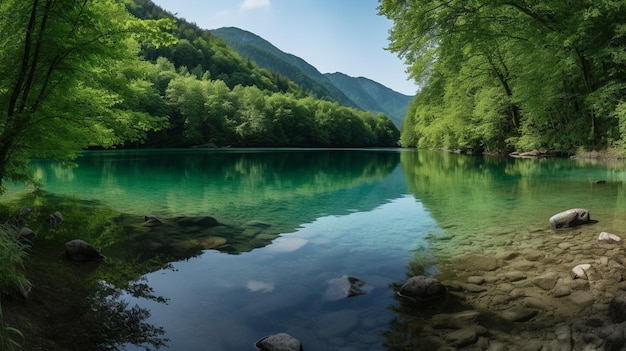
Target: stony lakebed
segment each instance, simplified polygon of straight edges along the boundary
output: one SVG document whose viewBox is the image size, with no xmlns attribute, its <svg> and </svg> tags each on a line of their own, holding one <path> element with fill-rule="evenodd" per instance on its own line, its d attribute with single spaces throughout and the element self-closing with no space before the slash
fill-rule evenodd
<svg viewBox="0 0 626 351">
<path fill-rule="evenodd" d="M 526 350 L 530 351 L 565 350 L 626 350 L 626 253 L 622 233 L 608 233 L 604 231 L 602 223 L 588 219 L 585 223 L 574 223 L 570 226 L 556 228 L 547 226 L 534 228 L 494 228 L 488 233 L 460 236 L 444 233 L 431 235 L 431 251 L 436 259 L 438 273 L 432 276 L 447 288 L 443 298 L 423 302 L 400 299 L 400 316 L 412 334 L 410 343 L 413 350 Z"/>
</svg>

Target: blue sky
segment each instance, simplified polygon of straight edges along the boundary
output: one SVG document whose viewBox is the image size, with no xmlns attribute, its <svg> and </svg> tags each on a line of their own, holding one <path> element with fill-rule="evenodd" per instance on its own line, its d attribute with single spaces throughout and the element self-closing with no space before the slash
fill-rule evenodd
<svg viewBox="0 0 626 351">
<path fill-rule="evenodd" d="M 354 77 L 362 76 L 378 82 L 396 91 L 409 95 L 415 94 L 417 87 L 413 82 L 407 79 L 406 66 L 394 53 L 384 50 L 388 45 L 388 32 L 392 24 L 387 18 L 377 15 L 378 0 L 152 0 L 158 6 L 206 29 L 214 29 L 222 27 L 237 27 L 257 34 L 285 52 L 301 57 L 323 73 L 341 72 Z"/>
</svg>

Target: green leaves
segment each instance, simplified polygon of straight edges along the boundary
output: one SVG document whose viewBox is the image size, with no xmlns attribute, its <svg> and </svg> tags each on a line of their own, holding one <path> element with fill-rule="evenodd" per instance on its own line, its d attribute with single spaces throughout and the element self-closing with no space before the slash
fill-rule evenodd
<svg viewBox="0 0 626 351">
<path fill-rule="evenodd" d="M 311 97 L 301 98 L 289 93 L 270 93 L 255 86 L 237 86 L 232 90 L 221 80 L 198 79 L 196 75 L 189 73 L 172 78 L 166 90 L 166 98 L 172 109 L 173 118 L 181 120 L 172 124 L 182 124 L 183 146 L 212 144 L 218 146 L 228 145 L 266 147 L 316 147 L 395 146 L 400 133 L 388 117 L 381 114 L 377 115 L 350 108 L 343 107 L 336 103 L 315 99 Z M 170 70 L 162 59 L 158 65 L 162 69 Z"/>
<path fill-rule="evenodd" d="M 611 0 L 570 2 L 552 0 L 539 3 L 477 0 L 468 2 L 427 0 L 408 2 L 382 0 L 379 8 L 381 13 L 395 22 L 390 35 L 390 49 L 406 59 L 413 77 L 423 84 L 423 89 L 417 97 L 412 119 L 414 125 L 403 128 L 403 140 L 421 147 L 477 147 L 484 151 L 510 151 L 514 149 L 543 148 L 570 154 L 579 148 L 604 148 L 622 139 L 616 134 L 617 120 L 613 117 L 620 101 L 624 100 L 626 76 L 623 21 L 626 17 L 626 3 Z M 404 136 L 405 132 L 416 135 Z"/>
<path fill-rule="evenodd" d="M 142 21 L 130 16 L 121 0 L 85 1 L 30 0 L 26 1 L 9 0 L 0 3 L 0 18 L 12 19 L 0 22 L 0 39 L 4 45 L 0 55 L 0 69 L 6 73 L 0 80 L 0 176 L 0 181 L 32 179 L 26 165 L 32 157 L 47 157 L 62 160 L 70 159 L 87 146 L 110 146 L 122 143 L 126 140 L 138 141 L 143 139 L 147 131 L 164 127 L 163 118 L 150 116 L 139 109 L 131 110 L 124 100 L 139 96 L 150 95 L 153 89 L 144 82 L 142 74 L 137 74 L 142 66 L 139 56 L 139 40 L 152 42 L 155 46 L 173 43 L 175 38 L 163 30 L 172 27 L 172 20 Z"/>
</svg>

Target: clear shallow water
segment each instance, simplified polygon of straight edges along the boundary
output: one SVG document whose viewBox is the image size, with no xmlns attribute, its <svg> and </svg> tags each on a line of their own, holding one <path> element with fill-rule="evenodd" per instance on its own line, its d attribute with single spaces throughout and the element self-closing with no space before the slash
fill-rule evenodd
<svg viewBox="0 0 626 351">
<path fill-rule="evenodd" d="M 469 156 L 409 150 L 165 150 L 88 152 L 78 160 L 79 168 L 68 168 L 43 160 L 32 165 L 45 185 L 41 193 L 13 186 L 5 198 L 6 211 L 14 212 L 25 204 L 34 207 L 34 216 L 28 222 L 40 236 L 28 268 L 36 287 L 33 300 L 67 301 L 57 309 L 42 313 L 42 305 L 28 306 L 19 313 L 46 317 L 39 323 L 49 323 L 51 331 L 29 330 L 34 347 L 63 350 L 101 349 L 102 345 L 118 345 L 120 349 L 143 350 L 165 337 L 171 350 L 252 350 L 255 341 L 269 334 L 286 331 L 304 342 L 305 350 L 382 350 L 388 340 L 380 334 L 391 328 L 397 302 L 389 285 L 404 282 L 410 264 L 434 263 L 428 244 L 442 235 L 447 236 L 445 250 L 435 254 L 448 258 L 458 252 L 480 251 L 484 248 L 462 240 L 471 233 L 491 234 L 509 230 L 545 228 L 550 215 L 572 207 L 586 207 L 607 231 L 620 232 L 626 225 L 626 206 L 623 183 L 626 179 L 623 163 L 601 164 L 570 160 L 529 160 Z M 89 269 L 61 260 L 63 242 L 78 237 L 96 245 L 108 258 L 104 263 Z M 212 216 L 225 225 L 222 229 L 170 227 L 162 233 L 141 225 L 145 214 L 153 214 L 163 219 Z M 346 274 L 362 279 L 373 288 L 368 294 L 337 301 L 324 300 L 328 280 Z M 224 237 L 228 244 L 211 249 L 189 249 L 189 238 Z M 43 224 L 51 211 L 60 209 L 66 221 L 54 229 Z M 246 227 L 247 223 L 264 223 L 265 228 Z M 84 300 L 90 302 L 85 306 L 74 306 L 72 302 Z M 34 334 L 56 340 L 54 346 Z M 426 266 L 428 273 L 437 273 L 437 267 Z M 80 335 L 67 335 L 70 328 Z"/>
<path fill-rule="evenodd" d="M 279 332 L 287 332 L 300 340 L 311 350 L 330 350 L 334 347 L 352 345 L 361 349 L 381 349 L 383 340 L 379 335 L 393 316 L 386 308 L 395 301 L 389 285 L 405 278 L 406 264 L 411 259 L 410 248 L 425 244 L 423 235 L 438 229 L 422 206 L 411 197 L 405 196 L 366 212 L 357 212 L 345 215 L 321 217 L 292 233 L 282 235 L 269 246 L 236 256 L 210 251 L 190 260 L 173 264 L 175 271 L 165 270 L 147 274 L 147 282 L 157 294 L 170 299 L 168 304 L 149 304 L 152 316 L 148 321 L 163 326 L 171 340 L 170 347 L 176 350 L 240 350 L 251 349 L 251 343 L 267 335 Z M 324 296 L 329 280 L 345 274 L 362 279 L 373 288 L 368 294 L 338 301 L 327 301 Z M 325 324 L 324 320 L 341 311 L 337 328 Z M 130 299 L 132 303 L 143 304 L 142 300 Z"/>
</svg>

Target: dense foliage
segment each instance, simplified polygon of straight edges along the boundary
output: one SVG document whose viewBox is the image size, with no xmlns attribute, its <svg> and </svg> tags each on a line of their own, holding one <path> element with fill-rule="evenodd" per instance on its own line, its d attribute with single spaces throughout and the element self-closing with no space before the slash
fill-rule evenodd
<svg viewBox="0 0 626 351">
<path fill-rule="evenodd" d="M 171 127 L 160 133 L 154 133 L 146 143 L 150 146 L 192 146 L 196 145 L 278 147 L 341 147 L 394 146 L 399 137 L 399 132 L 391 120 L 382 114 L 376 114 L 341 106 L 337 103 L 316 99 L 312 97 L 302 97 L 292 93 L 268 92 L 257 87 L 237 85 L 232 90 L 223 80 L 209 80 L 206 74 L 201 78 L 184 70 L 176 70 L 175 66 L 165 58 L 158 58 L 152 78 L 164 88 L 162 92 L 166 102 L 164 108 L 169 111 Z"/>
<path fill-rule="evenodd" d="M 28 161 L 34 158 L 49 158 L 65 161 L 70 160 L 86 147 L 137 146 L 164 147 L 182 147 L 195 145 L 351 147 L 364 146 L 394 146 L 399 138 L 399 131 L 385 116 L 342 107 L 337 104 L 310 98 L 294 83 L 276 73 L 260 68 L 248 60 L 243 60 L 220 39 L 190 23 L 176 19 L 147 0 L 96 0 L 78 1 L 38 0 L 21 1 L 0 1 L 0 32 L 2 36 L 1 65 L 5 73 L 0 79 L 0 187 L 5 180 L 32 181 Z"/>
<path fill-rule="evenodd" d="M 238 85 L 247 86 L 256 86 L 261 89 L 273 92 L 300 92 L 300 88 L 283 76 L 271 71 L 260 68 L 248 60 L 244 60 L 221 39 L 211 34 L 210 31 L 201 29 L 195 24 L 179 18 L 157 6 L 149 0 L 132 0 L 128 6 L 129 11 L 138 18 L 153 20 L 168 19 L 176 21 L 176 26 L 169 31 L 178 38 L 178 42 L 173 45 L 163 46 L 155 46 L 150 43 L 145 43 L 142 48 L 141 55 L 150 62 L 154 62 L 160 57 L 164 57 L 174 64 L 177 69 L 183 68 L 199 77 L 204 76 L 214 80 L 222 80 L 231 89 Z"/>
<path fill-rule="evenodd" d="M 127 139 L 142 140 L 146 131 L 159 128 L 166 120 L 127 108 L 121 103 L 127 98 L 145 92 L 147 87 L 142 78 L 144 68 L 138 56 L 139 40 L 150 40 L 156 43 L 170 43 L 174 38 L 161 31 L 170 24 L 168 20 L 140 21 L 130 15 L 121 1 L 107 0 L 92 1 L 11 0 L 0 2 L 0 30 L 1 36 L 0 69 L 3 73 L 0 79 L 0 186 L 4 180 L 30 180 L 31 172 L 27 166 L 30 159 L 39 157 L 66 160 L 70 159 L 83 148 L 93 145 L 110 146 Z"/>
<path fill-rule="evenodd" d="M 152 113 L 160 113 L 169 115 L 170 128 L 150 135 L 144 145 L 152 147 L 224 146 L 271 147 L 355 147 L 396 146 L 400 134 L 398 129 L 387 116 L 342 106 L 335 102 L 320 100 L 304 93 L 296 84 L 281 75 L 259 67 L 250 60 L 244 60 L 221 39 L 183 19 L 176 19 L 177 24 L 171 33 L 179 39 L 175 45 L 158 47 L 148 44 L 143 46 L 142 55 L 154 65 L 150 78 L 155 88 L 154 98 L 136 103 L 136 108 Z M 139 18 L 151 19 L 175 18 L 148 0 L 136 0 L 128 9 Z"/>
<path fill-rule="evenodd" d="M 402 131 L 401 142 L 404 146 L 454 148 L 487 151 L 501 151 L 543 149 L 570 154 L 581 149 L 600 149 L 608 147 L 623 147 L 626 141 L 626 52 L 623 45 L 626 40 L 626 2 L 610 0 L 549 1 L 503 0 L 479 0 L 470 2 L 458 0 L 419 0 L 415 1 L 381 0 L 379 11 L 394 22 L 390 35 L 390 49 L 398 53 L 410 66 L 410 73 L 423 87 L 411 105 Z"/>
</svg>

